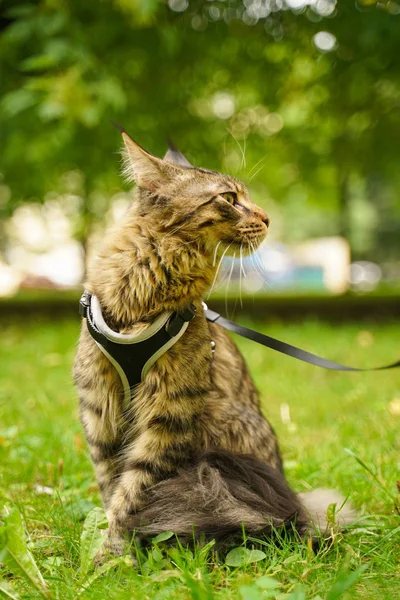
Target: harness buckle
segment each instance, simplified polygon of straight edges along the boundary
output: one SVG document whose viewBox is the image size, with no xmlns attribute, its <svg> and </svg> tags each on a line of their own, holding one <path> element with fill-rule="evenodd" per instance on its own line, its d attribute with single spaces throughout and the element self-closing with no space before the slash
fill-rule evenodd
<svg viewBox="0 0 400 600">
<path fill-rule="evenodd" d="M 84 291 L 80 299 L 79 304 L 79 314 L 80 314 L 82 318 L 87 318 L 87 312 L 90 306 L 91 295 L 88 291 Z"/>
<path fill-rule="evenodd" d="M 181 330 L 184 323 L 190 321 L 194 318 L 196 312 L 196 308 L 193 303 L 178 312 L 174 313 L 166 326 L 166 330 L 168 334 L 172 337 L 176 336 Z"/>
</svg>

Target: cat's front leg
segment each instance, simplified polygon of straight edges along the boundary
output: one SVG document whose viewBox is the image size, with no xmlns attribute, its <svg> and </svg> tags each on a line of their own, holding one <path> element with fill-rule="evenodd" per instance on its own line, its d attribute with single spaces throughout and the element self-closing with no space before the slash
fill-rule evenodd
<svg viewBox="0 0 400 600">
<path fill-rule="evenodd" d="M 107 514 L 109 521 L 109 536 L 105 549 L 116 554 L 123 552 L 125 542 L 129 541 L 133 532 L 130 524 L 133 516 L 138 514 L 146 506 L 148 499 L 148 489 L 157 483 L 174 475 L 179 467 L 189 459 L 193 451 L 195 437 L 194 430 L 191 426 L 185 427 L 183 421 L 179 431 L 171 431 L 171 423 L 166 419 L 167 426 L 159 416 L 157 421 L 153 420 L 154 425 L 143 431 L 131 445 L 125 449 L 121 473 L 108 507 Z"/>
<path fill-rule="evenodd" d="M 79 411 L 95 473 L 96 479 L 100 492 L 104 506 L 106 510 L 113 494 L 119 474 L 119 463 L 122 446 L 121 440 L 119 436 L 110 431 L 107 421 L 104 420 L 100 408 L 96 412 L 81 400 Z"/>
<path fill-rule="evenodd" d="M 132 534 L 127 525 L 130 515 L 135 514 L 145 505 L 145 490 L 155 482 L 153 477 L 140 470 L 128 470 L 122 475 L 111 499 L 107 511 L 106 510 L 109 525 L 108 529 L 106 542 L 101 553 L 97 558 L 97 562 L 102 562 L 104 554 L 111 554 L 115 556 L 119 556 L 129 549 L 132 539 Z"/>
<path fill-rule="evenodd" d="M 121 408 L 122 389 L 120 383 L 112 370 L 112 366 L 92 343 L 87 341 L 87 331 L 83 330 L 80 344 L 74 366 L 73 374 L 80 401 L 79 408 L 80 417 L 88 445 L 103 503 L 106 509 L 112 495 L 119 475 L 121 453 L 123 448 L 123 434 Z"/>
</svg>

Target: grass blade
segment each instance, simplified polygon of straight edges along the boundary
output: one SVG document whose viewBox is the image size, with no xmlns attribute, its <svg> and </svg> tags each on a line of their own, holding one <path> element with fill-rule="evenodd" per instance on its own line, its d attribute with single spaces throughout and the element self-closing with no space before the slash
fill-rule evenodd
<svg viewBox="0 0 400 600">
<path fill-rule="evenodd" d="M 384 491 L 389 498 L 393 501 L 394 505 L 398 508 L 398 499 L 385 487 L 376 474 L 360 457 L 351 450 L 347 448 L 344 448 L 344 451 L 357 461 L 371 476 L 376 485 L 383 491 Z"/>
<path fill-rule="evenodd" d="M 0 562 L 2 562 L 11 570 L 14 575 L 20 576 L 30 583 L 39 593 L 44 599 L 49 597 L 47 585 L 32 554 L 29 550 L 27 544 L 27 539 L 21 516 L 18 510 L 14 507 L 6 518 L 5 525 L 1 530 L 0 535 Z M 4 585 L 2 591 L 4 592 Z"/>
<path fill-rule="evenodd" d="M 2 580 L 0 582 L 0 596 L 13 600 L 20 600 L 20 597 L 18 593 L 12 588 L 10 584 Z"/>
<path fill-rule="evenodd" d="M 88 514 L 85 520 L 81 536 L 80 559 L 80 567 L 79 571 L 82 579 L 85 578 L 91 566 L 96 555 L 105 543 L 106 538 L 103 531 L 107 524 L 107 520 L 103 509 L 96 507 Z"/>
<path fill-rule="evenodd" d="M 337 600 L 351 587 L 352 587 L 362 574 L 368 567 L 368 565 L 362 565 L 361 567 L 354 571 L 350 573 L 343 569 L 339 571 L 338 577 L 334 584 L 333 584 L 326 597 L 326 600 Z"/>
<path fill-rule="evenodd" d="M 98 578 L 102 576 L 106 573 L 111 569 L 116 567 L 122 564 L 133 567 L 133 560 L 128 556 L 121 556 L 110 560 L 110 561 L 100 567 L 96 569 L 95 573 L 90 577 L 87 580 L 76 594 L 76 598 L 79 598 L 82 594 L 84 592 L 91 587 L 91 586 Z"/>
</svg>

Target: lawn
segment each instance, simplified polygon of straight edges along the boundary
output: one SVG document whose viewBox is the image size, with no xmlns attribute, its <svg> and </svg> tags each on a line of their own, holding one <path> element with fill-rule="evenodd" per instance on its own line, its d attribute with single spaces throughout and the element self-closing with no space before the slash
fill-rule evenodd
<svg viewBox="0 0 400 600">
<path fill-rule="evenodd" d="M 400 479 L 400 370 L 374 373 L 336 373 L 305 365 L 244 340 L 238 340 L 263 396 L 263 407 L 279 435 L 288 479 L 298 492 L 322 486 L 336 488 L 348 495 L 361 514 L 358 523 L 345 533 L 335 533 L 333 540 L 314 554 L 306 541 L 301 544 L 284 535 L 277 547 L 264 539 L 246 541 L 246 548 L 227 556 L 209 545 L 190 549 L 181 547 L 172 537 L 167 541 L 157 540 L 146 550 L 136 548 L 136 567 L 126 558 L 107 563 L 100 571 L 92 566 L 92 557 L 101 539 L 99 528 L 104 527 L 100 500 L 77 413 L 77 401 L 70 374 L 79 328 L 78 320 L 64 319 L 52 324 L 50 313 L 46 322 L 29 319 L 15 323 L 2 321 L 0 376 L 0 475 L 1 519 L 6 525 L 0 535 L 0 559 L 3 563 L 0 594 L 7 598 L 96 599 L 222 599 L 255 600 L 270 598 L 295 600 L 348 598 L 371 599 L 392 599 L 400 597 L 400 518 L 396 508 L 400 499 L 395 480 Z M 275 336 L 335 360 L 358 366 L 371 366 L 399 359 L 400 324 L 331 324 L 309 320 L 301 324 L 252 324 Z"/>
</svg>

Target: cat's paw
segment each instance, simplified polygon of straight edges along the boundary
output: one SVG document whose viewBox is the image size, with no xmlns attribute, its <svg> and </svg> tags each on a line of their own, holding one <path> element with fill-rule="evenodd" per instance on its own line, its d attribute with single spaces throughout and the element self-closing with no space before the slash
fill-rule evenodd
<svg viewBox="0 0 400 600">
<path fill-rule="evenodd" d="M 127 564 L 127 565 L 136 566 L 136 560 L 132 557 L 129 546 L 126 539 L 122 536 L 111 532 L 110 529 L 102 530 L 102 533 L 106 538 L 104 543 L 96 555 L 94 561 L 95 566 L 100 566 L 116 558 L 123 557 Z"/>
<path fill-rule="evenodd" d="M 110 533 L 110 529 L 101 530 L 101 534 L 106 538 L 103 544 L 98 552 L 95 557 L 94 562 L 95 566 L 100 566 L 112 559 L 124 555 L 124 539 L 118 536 L 113 535 Z"/>
</svg>

